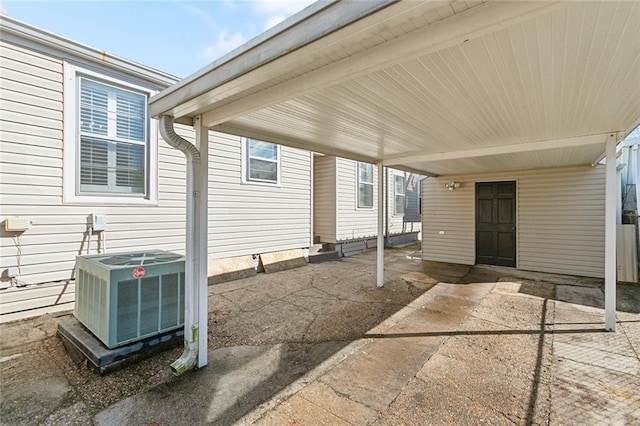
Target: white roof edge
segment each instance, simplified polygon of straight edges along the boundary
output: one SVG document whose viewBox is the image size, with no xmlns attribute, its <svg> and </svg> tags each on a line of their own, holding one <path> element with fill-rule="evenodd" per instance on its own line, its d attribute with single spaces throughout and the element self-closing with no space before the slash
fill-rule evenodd
<svg viewBox="0 0 640 426">
<path fill-rule="evenodd" d="M 159 115 L 188 100 L 195 98 L 213 87 L 216 87 L 313 42 L 379 10 L 397 2 L 398 0 L 343 1 L 335 0 L 321 0 L 314 3 L 242 45 L 200 70 L 154 96 L 150 100 L 152 114 Z M 204 85 L 208 88 L 200 93 L 188 93 L 189 98 L 183 98 L 186 94 L 178 93 L 180 89 L 200 79 L 215 80 Z M 297 25 L 314 18 L 318 24 L 312 27 L 307 25 L 300 33 L 294 36 L 290 33 Z"/>
<path fill-rule="evenodd" d="M 163 86 L 168 86 L 176 83 L 181 78 L 115 55 L 110 55 L 106 51 L 94 48 L 40 28 L 31 25 L 11 17 L 4 15 L 0 15 L 0 30 L 5 34 L 11 34 L 55 49 L 61 51 L 73 54 L 86 60 L 108 66 L 117 70 L 129 73 L 143 78 Z"/>
</svg>

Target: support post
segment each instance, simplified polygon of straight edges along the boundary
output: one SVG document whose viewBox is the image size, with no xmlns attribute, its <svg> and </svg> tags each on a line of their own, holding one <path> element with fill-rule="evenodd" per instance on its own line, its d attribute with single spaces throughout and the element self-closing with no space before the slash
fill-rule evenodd
<svg viewBox="0 0 640 426">
<path fill-rule="evenodd" d="M 616 172 L 616 133 L 609 135 L 606 143 L 605 196 L 605 329 L 608 331 L 615 331 L 616 323 L 616 217 L 616 197 L 618 193 L 616 186 L 618 182 Z"/>
<path fill-rule="evenodd" d="M 202 126 L 201 116 L 197 116 L 194 122 L 196 137 L 196 144 L 200 152 L 201 157 L 199 175 L 195 177 L 194 190 L 198 192 L 195 208 L 195 227 L 197 267 L 197 280 L 196 284 L 198 289 L 198 322 L 199 326 L 198 341 L 198 353 L 197 368 L 207 366 L 208 318 L 208 195 L 208 155 L 209 133 L 208 128 Z"/>
<path fill-rule="evenodd" d="M 384 169 L 382 161 L 376 161 L 377 171 L 378 183 L 377 200 L 378 204 L 377 227 L 377 287 L 379 288 L 383 287 L 384 283 L 384 212 L 385 208 L 384 199 Z"/>
</svg>

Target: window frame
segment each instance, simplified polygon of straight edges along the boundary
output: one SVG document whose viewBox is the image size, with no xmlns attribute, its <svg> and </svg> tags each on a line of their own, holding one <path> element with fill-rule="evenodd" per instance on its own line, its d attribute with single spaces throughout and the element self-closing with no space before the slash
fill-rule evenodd
<svg viewBox="0 0 640 426">
<path fill-rule="evenodd" d="M 64 131 L 63 144 L 63 203 L 68 204 L 146 204 L 156 205 L 158 200 L 158 121 L 150 118 L 148 104 L 146 106 L 146 147 L 147 154 L 145 160 L 145 185 L 144 194 L 118 193 L 89 193 L 80 191 L 80 137 L 81 133 L 79 116 L 80 112 L 80 79 L 84 79 L 126 91 L 136 92 L 146 96 L 147 100 L 157 92 L 145 87 L 107 75 L 79 65 L 64 61 L 63 68 L 64 75 L 63 96 L 64 105 L 63 110 L 63 127 Z"/>
<path fill-rule="evenodd" d="M 374 185 L 375 179 L 375 169 L 373 164 L 364 162 L 356 161 L 356 209 L 365 209 L 370 210 L 374 208 L 375 204 L 375 189 Z M 362 206 L 360 202 L 360 187 L 361 183 L 365 185 L 370 185 L 372 194 L 371 199 L 371 206 Z M 371 168 L 371 182 L 361 182 L 360 173 L 360 164 Z"/>
<path fill-rule="evenodd" d="M 406 176 L 397 172 L 393 172 L 393 182 L 394 204 L 394 216 L 404 216 L 405 212 L 406 204 Z M 396 180 L 398 178 L 402 178 L 403 182 L 403 193 L 399 194 L 397 191 Z M 398 206 L 397 197 L 399 196 L 403 197 L 403 202 L 402 204 L 403 208 L 402 212 L 398 212 Z"/>
<path fill-rule="evenodd" d="M 261 185 L 273 187 L 281 187 L 281 172 L 282 164 L 281 145 L 275 143 L 254 138 L 243 137 L 241 141 L 241 155 L 242 159 L 241 182 L 244 184 Z M 272 162 L 276 164 L 276 179 L 275 181 L 264 179 L 250 178 L 250 159 L 255 159 Z M 250 141 L 255 141 L 268 143 L 274 145 L 276 149 L 277 160 L 262 157 L 250 156 L 250 152 L 249 145 Z"/>
</svg>

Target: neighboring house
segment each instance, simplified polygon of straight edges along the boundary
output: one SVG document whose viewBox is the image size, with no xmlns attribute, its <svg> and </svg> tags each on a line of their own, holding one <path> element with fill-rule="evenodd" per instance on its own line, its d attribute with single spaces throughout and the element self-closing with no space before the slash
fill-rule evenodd
<svg viewBox="0 0 640 426">
<path fill-rule="evenodd" d="M 620 180 L 620 195 L 617 199 L 617 210 L 616 217 L 618 228 L 617 241 L 618 239 L 617 264 L 618 279 L 622 281 L 638 281 L 638 266 L 640 258 L 640 237 L 638 223 L 638 213 L 640 209 L 640 186 L 638 182 L 640 174 L 640 166 L 638 150 L 640 143 L 640 126 L 633 130 L 618 147 L 618 176 Z"/>
<path fill-rule="evenodd" d="M 1 15 L 0 68 L 2 83 L 0 95 L 1 231 L 0 270 L 2 274 L 0 296 L 0 322 L 73 308 L 74 294 L 73 275 L 76 255 L 103 250 L 114 252 L 160 249 L 185 253 L 185 156 L 179 151 L 170 147 L 159 137 L 156 120 L 149 120 L 148 100 L 151 95 L 176 82 L 178 78 L 77 43 Z M 209 216 L 209 258 L 215 259 L 310 247 L 311 243 L 311 208 L 312 156 L 310 152 L 218 133 L 210 132 L 209 173 Z M 105 215 L 107 231 L 91 235 L 87 223 L 91 214 Z M 4 230 L 7 217 L 15 224 L 29 228 L 22 232 Z M 193 140 L 195 132 L 188 127 L 178 127 L 182 136 Z M 12 283 L 30 286 L 8 288 Z"/>
<path fill-rule="evenodd" d="M 423 182 L 423 224 L 422 245 L 423 259 L 472 265 L 476 263 L 509 266 L 526 270 L 596 277 L 604 277 L 605 225 L 605 168 L 599 164 L 595 166 L 576 166 L 448 176 L 441 178 L 429 178 Z"/>
<path fill-rule="evenodd" d="M 340 256 L 354 254 L 377 245 L 377 207 L 378 203 L 377 172 L 375 165 L 332 156 L 315 155 L 313 168 L 314 180 L 314 238 L 317 243 L 327 243 L 338 251 Z M 384 226 L 387 246 L 417 240 L 420 229 L 419 194 L 420 182 L 423 176 L 397 170 L 385 168 L 385 184 L 384 197 L 385 209 Z"/>
</svg>

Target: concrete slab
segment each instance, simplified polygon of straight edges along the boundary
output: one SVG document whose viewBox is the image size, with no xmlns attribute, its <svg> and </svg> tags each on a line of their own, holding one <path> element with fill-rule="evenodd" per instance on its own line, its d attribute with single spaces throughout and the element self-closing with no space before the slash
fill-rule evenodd
<svg viewBox="0 0 640 426">
<path fill-rule="evenodd" d="M 279 407 L 279 409 L 268 413 L 265 417 L 255 422 L 256 425 L 324 425 L 349 426 L 354 424 L 342 418 L 303 398 L 299 395 L 294 395 Z"/>
<path fill-rule="evenodd" d="M 256 275 L 256 266 L 252 256 L 241 256 L 237 257 L 220 259 L 210 259 L 208 262 L 208 284 L 210 285 L 235 280 L 251 277 Z"/>
<path fill-rule="evenodd" d="M 552 390 L 554 396 L 551 406 L 551 424 L 610 424 L 631 425 L 640 424 L 640 383 L 637 375 L 632 375 L 594 365 L 568 359 L 559 359 L 554 354 L 555 378 Z"/>
<path fill-rule="evenodd" d="M 337 392 L 325 384 L 319 381 L 315 381 L 300 391 L 297 395 L 308 401 L 322 401 L 322 407 L 327 411 L 331 413 L 340 413 L 340 417 L 350 424 L 366 424 L 371 422 L 376 416 L 377 412 L 373 409 L 362 403 L 356 401 L 352 399 L 347 395 Z"/>
<path fill-rule="evenodd" d="M 600 287 L 590 288 L 565 285 L 558 285 L 556 288 L 556 299 L 560 301 L 568 302 L 586 307 L 590 307 L 600 309 L 604 308 L 604 294 Z"/>
<path fill-rule="evenodd" d="M 184 338 L 184 330 L 180 329 L 169 331 L 115 348 L 109 349 L 83 326 L 75 317 L 58 324 L 58 331 L 68 351 L 81 363 L 88 361 L 101 374 L 105 374 L 129 364 L 151 356 L 161 351 L 182 345 Z"/>
<path fill-rule="evenodd" d="M 65 403 L 73 394 L 73 389 L 68 382 L 63 370 L 48 355 L 47 350 L 30 350 L 3 358 L 0 364 L 0 375 L 2 383 L 2 396 L 0 400 L 0 415 L 1 423 L 7 425 L 28 425 L 39 424 L 46 420 L 48 416 Z"/>
<path fill-rule="evenodd" d="M 264 269 L 265 273 L 271 273 L 278 272 L 290 269 L 302 267 L 307 265 L 302 249 L 295 249 L 269 253 L 264 253 L 260 254 L 260 263 Z"/>
<path fill-rule="evenodd" d="M 2 421 L 12 424 L 54 423 L 87 424 L 87 412 L 97 424 L 300 424 L 548 424 L 637 424 L 640 377 L 634 366 L 640 349 L 640 308 L 633 302 L 636 287 L 625 287 L 619 296 L 632 295 L 617 313 L 617 333 L 604 333 L 604 311 L 598 307 L 581 305 L 600 285 L 577 277 L 552 277 L 545 282 L 545 274 L 518 276 L 511 270 L 440 264 L 431 269 L 428 262 L 420 262 L 420 247 L 385 250 L 385 288 L 375 287 L 375 251 L 328 264 L 315 264 L 274 274 L 265 274 L 209 287 L 209 366 L 178 378 L 172 377 L 167 367 L 179 354 L 179 347 L 103 377 L 71 361 L 55 335 L 55 328 L 44 324 L 0 325 L 0 366 L 3 380 Z M 20 345 L 7 346 L 6 330 L 25 333 Z M 575 288 L 560 294 L 567 301 L 556 301 L 555 283 Z M 5 383 L 17 392 L 5 400 Z"/>
<path fill-rule="evenodd" d="M 232 424 L 256 406 L 304 374 L 309 368 L 318 364 L 344 344 L 337 342 L 329 342 L 321 345 L 290 345 L 248 346 L 218 349 L 209 352 L 209 365 L 205 368 L 187 374 L 145 393 L 125 399 L 94 416 L 95 425 L 114 425 L 131 424 L 135 425 L 162 424 L 208 424 L 225 425 Z"/>
</svg>

